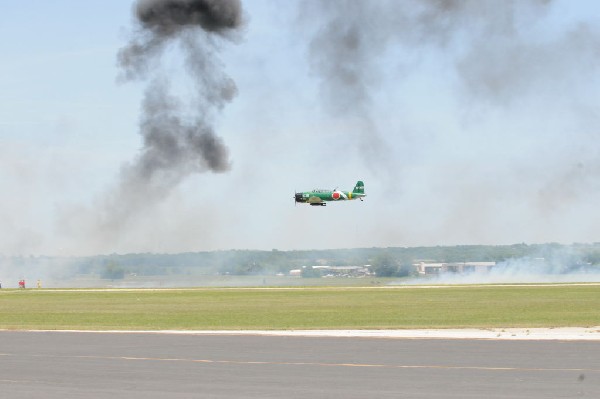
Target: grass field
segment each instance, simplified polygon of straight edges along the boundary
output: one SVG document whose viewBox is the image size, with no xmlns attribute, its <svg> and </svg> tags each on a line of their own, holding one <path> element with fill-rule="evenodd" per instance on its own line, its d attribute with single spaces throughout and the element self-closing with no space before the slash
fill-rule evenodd
<svg viewBox="0 0 600 399">
<path fill-rule="evenodd" d="M 50 289 L 0 290 L 0 329 L 154 330 L 329 329 L 401 329 L 424 328 L 564 327 L 570 326 L 587 327 L 600 325 L 600 285 L 575 285 L 499 286 L 463 286 L 382 288 L 354 287 L 262 288 L 220 288 L 157 290 L 54 290 Z"/>
</svg>

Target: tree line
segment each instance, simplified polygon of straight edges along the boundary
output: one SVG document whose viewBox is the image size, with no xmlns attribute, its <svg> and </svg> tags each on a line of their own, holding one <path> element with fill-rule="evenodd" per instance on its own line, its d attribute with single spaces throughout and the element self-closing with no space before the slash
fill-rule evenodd
<svg viewBox="0 0 600 399">
<path fill-rule="evenodd" d="M 420 261 L 431 262 L 447 262 L 492 261 L 499 263 L 514 259 L 531 258 L 560 259 L 560 261 L 572 266 L 583 265 L 594 267 L 600 266 L 600 243 L 567 245 L 555 243 L 541 244 L 522 244 L 508 245 L 472 245 L 417 247 L 363 248 L 343 249 L 282 251 L 275 249 L 269 251 L 249 250 L 236 250 L 166 254 L 143 253 L 135 254 L 116 254 L 69 258 L 49 257 L 0 257 L 0 264 L 7 264 L 16 267 L 60 267 L 65 275 L 96 275 L 103 278 L 118 279 L 131 274 L 143 276 L 172 275 L 274 275 L 279 273 L 288 274 L 290 270 L 318 265 L 339 266 L 359 266 L 370 265 L 377 276 L 383 277 L 406 276 L 413 271 L 413 264 Z"/>
</svg>

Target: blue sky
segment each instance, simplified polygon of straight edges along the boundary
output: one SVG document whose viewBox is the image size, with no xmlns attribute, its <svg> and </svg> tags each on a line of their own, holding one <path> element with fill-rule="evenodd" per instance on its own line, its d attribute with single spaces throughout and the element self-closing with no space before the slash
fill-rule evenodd
<svg viewBox="0 0 600 399">
<path fill-rule="evenodd" d="M 325 10 L 321 1 L 244 1 L 245 24 L 238 40 L 219 42 L 214 54 L 239 90 L 237 96 L 213 117 L 213 126 L 228 148 L 232 169 L 224 173 L 193 173 L 134 208 L 114 229 L 98 231 L 96 224 L 111 212 L 110 197 L 118 185 L 123 168 L 135 161 L 143 145 L 139 130 L 141 103 L 146 85 L 145 81 L 118 82 L 117 52 L 127 44 L 133 30 L 132 1 L 64 1 L 0 2 L 0 182 L 0 255 L 72 255 L 105 253 L 198 251 L 222 249 L 292 249 L 558 242 L 597 242 L 600 231 L 597 215 L 600 192 L 599 121 L 600 5 L 594 1 L 463 2 L 464 8 L 445 13 L 424 2 L 329 2 Z M 358 179 L 364 180 L 368 198 L 363 202 L 337 203 L 324 207 L 293 206 L 293 191 L 317 188 L 351 188 Z M 194 94 L 176 46 L 161 57 L 159 67 L 172 83 L 173 93 L 185 104 Z M 337 19 L 358 26 L 366 46 L 348 61 L 326 29 Z M 361 68 L 356 81 L 344 81 L 339 74 L 327 77 L 321 66 Z"/>
</svg>

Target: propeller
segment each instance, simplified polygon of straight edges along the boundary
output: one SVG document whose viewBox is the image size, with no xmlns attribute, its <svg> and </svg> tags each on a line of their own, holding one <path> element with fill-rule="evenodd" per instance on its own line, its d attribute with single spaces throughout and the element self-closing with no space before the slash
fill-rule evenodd
<svg viewBox="0 0 600 399">
<path fill-rule="evenodd" d="M 296 206 L 298 202 L 302 202 L 302 193 L 298 193 L 295 189 L 294 202 L 295 206 Z"/>
</svg>

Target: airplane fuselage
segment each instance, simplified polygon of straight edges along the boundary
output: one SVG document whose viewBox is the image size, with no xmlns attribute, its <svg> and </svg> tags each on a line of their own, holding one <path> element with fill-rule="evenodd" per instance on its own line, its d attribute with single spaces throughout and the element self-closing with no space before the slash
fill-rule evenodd
<svg viewBox="0 0 600 399">
<path fill-rule="evenodd" d="M 310 191 L 295 193 L 295 203 L 307 203 L 313 206 L 325 206 L 327 202 L 334 201 L 342 201 L 359 199 L 362 201 L 366 194 L 364 194 L 364 186 L 360 180 L 353 191 L 332 190 L 322 189 L 317 189 Z"/>
</svg>

